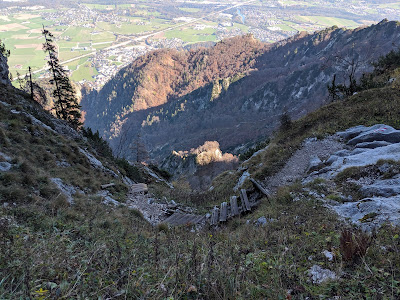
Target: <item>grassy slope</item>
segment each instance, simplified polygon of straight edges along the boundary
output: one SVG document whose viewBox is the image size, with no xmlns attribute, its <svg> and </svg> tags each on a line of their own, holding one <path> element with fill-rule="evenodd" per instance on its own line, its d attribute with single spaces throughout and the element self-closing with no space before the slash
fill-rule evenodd
<svg viewBox="0 0 400 300">
<path fill-rule="evenodd" d="M 113 209 L 100 204 L 99 199 L 79 197 L 73 207 L 57 199 L 57 192 L 41 193 L 40 181 L 52 188 L 44 178 L 63 173 L 54 166 L 54 161 L 63 158 L 74 164 L 70 174 L 65 174 L 64 181 L 95 190 L 100 182 L 99 174 L 79 161 L 75 150 L 77 143 L 35 127 L 22 117 L 8 115 L 1 109 L 1 151 L 16 157 L 16 167 L 8 173 L 1 173 L 2 191 L 12 186 L 23 193 L 15 198 L 16 206 L 0 207 L 0 235 L 1 266 L 0 299 L 30 297 L 39 299 L 66 298 L 101 298 L 183 299 L 302 299 L 308 297 L 325 299 L 340 295 L 344 299 L 394 299 L 400 297 L 400 248 L 399 229 L 387 226 L 377 232 L 365 256 L 361 258 L 354 256 L 354 260 L 344 261 L 340 245 L 341 222 L 319 202 L 305 193 L 299 184 L 282 188 L 270 202 L 265 201 L 254 214 L 232 221 L 221 230 L 192 233 L 184 227 L 171 229 L 161 226 L 153 229 L 143 221 L 138 213 L 121 207 Z M 270 150 L 248 161 L 251 172 L 261 178 L 277 171 L 306 136 L 319 137 L 353 125 L 381 122 L 398 127 L 399 88 L 387 87 L 382 89 L 362 92 L 343 102 L 333 103 L 294 123 L 292 129 L 277 133 Z M 319 285 L 312 284 L 306 272 L 314 263 L 343 275 L 342 279 Z M 220 200 L 230 194 L 232 175 L 226 174 L 217 179 L 223 188 L 223 194 L 217 187 L 213 199 Z M 255 220 L 260 215 L 274 220 L 264 228 L 245 223 L 247 219 Z M 323 249 L 336 253 L 331 263 L 322 254 Z M 30 168 L 34 177 L 29 184 L 22 172 Z M 8 98 L 17 99 L 24 96 L 8 90 Z M 262 169 L 256 168 L 260 161 L 269 166 Z M 5 181 L 9 173 L 15 175 L 13 180 Z M 287 290 L 292 290 L 293 294 L 288 298 Z M 31 134 L 37 131 L 43 134 L 38 136 Z M 1 201 L 6 202 L 3 191 Z M 303 201 L 293 202 L 294 197 Z"/>
</svg>

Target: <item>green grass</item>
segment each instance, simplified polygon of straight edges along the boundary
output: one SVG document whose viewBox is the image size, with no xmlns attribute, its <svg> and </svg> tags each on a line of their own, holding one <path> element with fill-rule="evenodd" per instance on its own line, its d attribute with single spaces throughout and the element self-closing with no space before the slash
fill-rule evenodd
<svg viewBox="0 0 400 300">
<path fill-rule="evenodd" d="M 233 25 L 234 28 L 238 28 L 242 30 L 244 32 L 242 33 L 247 33 L 249 29 L 249 27 L 243 24 L 235 23 Z"/>
<path fill-rule="evenodd" d="M 77 70 L 72 73 L 71 80 L 78 82 L 84 79 L 90 81 L 94 81 L 93 76 L 98 75 L 96 68 L 92 67 L 90 61 L 79 66 L 78 70 Z"/>
<path fill-rule="evenodd" d="M 279 24 L 276 26 L 282 29 L 280 30 L 287 31 L 292 31 L 296 30 L 295 28 L 285 24 Z"/>
<path fill-rule="evenodd" d="M 347 27 L 351 28 L 359 26 L 360 24 L 354 21 L 349 19 L 337 18 L 333 17 L 313 16 L 298 16 L 298 20 L 299 19 L 304 22 L 309 23 L 315 23 L 319 25 L 330 27 L 336 25 L 339 27 Z"/>
<path fill-rule="evenodd" d="M 179 9 L 186 12 L 193 13 L 199 12 L 202 10 L 197 8 L 180 7 L 179 7 Z"/>
<path fill-rule="evenodd" d="M 183 40 L 185 42 L 190 42 L 211 41 L 216 41 L 216 36 L 214 35 L 215 31 L 215 29 L 211 28 L 206 28 L 203 30 L 197 30 L 186 28 L 180 28 L 182 29 L 178 29 L 170 30 L 164 33 L 165 37 L 168 38 L 179 38 Z"/>
<path fill-rule="evenodd" d="M 400 9 L 400 3 L 387 3 L 385 4 L 381 4 L 380 3 L 379 8 L 385 8 Z"/>
</svg>

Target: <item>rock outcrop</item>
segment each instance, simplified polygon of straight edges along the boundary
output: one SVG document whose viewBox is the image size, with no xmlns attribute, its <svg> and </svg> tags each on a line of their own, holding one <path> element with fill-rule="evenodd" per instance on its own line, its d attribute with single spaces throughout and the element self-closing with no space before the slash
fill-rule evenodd
<svg viewBox="0 0 400 300">
<path fill-rule="evenodd" d="M 223 154 L 219 147 L 219 143 L 215 141 L 207 141 L 202 145 L 195 149 L 191 149 L 190 151 L 175 151 L 163 161 L 160 167 L 173 175 L 175 180 L 185 176 L 193 189 L 207 189 L 211 183 L 212 179 L 222 172 L 235 169 L 238 165 L 238 158 L 229 153 Z"/>
<path fill-rule="evenodd" d="M 336 152 L 323 162 L 325 166 L 321 169 L 312 173 L 306 180 L 321 178 L 331 181 L 342 181 L 342 185 L 356 191 L 359 196 L 357 200 L 350 197 L 344 197 L 345 201 L 338 202 L 329 200 L 329 206 L 341 216 L 368 229 L 387 222 L 400 226 L 400 130 L 383 124 L 379 124 L 369 127 L 357 126 L 336 134 L 343 139 L 347 148 Z"/>
<path fill-rule="evenodd" d="M 11 82 L 9 78 L 9 68 L 7 62 L 7 58 L 0 53 L 0 83 L 7 84 L 11 84 Z"/>
</svg>

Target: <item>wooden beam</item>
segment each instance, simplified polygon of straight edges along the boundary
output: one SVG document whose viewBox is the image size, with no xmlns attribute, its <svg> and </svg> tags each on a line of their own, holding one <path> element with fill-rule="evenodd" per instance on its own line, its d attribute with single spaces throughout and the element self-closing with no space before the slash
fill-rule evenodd
<svg viewBox="0 0 400 300">
<path fill-rule="evenodd" d="M 213 207 L 215 208 L 213 209 L 211 218 L 210 223 L 212 225 L 217 225 L 218 223 L 219 217 L 218 219 L 219 215 L 219 209 L 217 207 Z"/>
<path fill-rule="evenodd" d="M 236 196 L 232 196 L 230 199 L 231 215 L 233 217 L 237 215 L 239 215 L 239 209 L 237 203 L 237 198 Z"/>
<path fill-rule="evenodd" d="M 148 191 L 148 189 L 147 184 L 143 183 L 137 183 L 139 184 L 135 184 L 131 185 L 131 191 L 135 193 L 143 192 L 144 193 Z"/>
<path fill-rule="evenodd" d="M 115 183 L 111 183 L 107 184 L 101 185 L 102 190 L 103 189 L 113 186 L 115 186 Z"/>
<path fill-rule="evenodd" d="M 220 208 L 221 206 L 220 211 L 220 216 L 219 221 L 222 222 L 226 222 L 227 218 L 227 202 L 222 202 Z"/>
<path fill-rule="evenodd" d="M 244 211 L 251 211 L 251 207 L 248 199 L 246 190 L 245 189 L 241 189 L 241 193 L 240 194 L 242 202 L 242 205 L 244 209 Z"/>
<path fill-rule="evenodd" d="M 250 180 L 257 188 L 258 189 L 266 196 L 268 200 L 270 200 L 270 196 L 266 190 L 266 189 L 261 186 L 261 184 L 254 179 L 252 178 L 250 178 Z"/>
</svg>

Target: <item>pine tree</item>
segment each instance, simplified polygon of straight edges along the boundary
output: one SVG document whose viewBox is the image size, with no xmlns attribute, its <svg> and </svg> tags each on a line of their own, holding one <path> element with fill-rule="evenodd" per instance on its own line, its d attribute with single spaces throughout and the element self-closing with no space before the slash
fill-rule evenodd
<svg viewBox="0 0 400 300">
<path fill-rule="evenodd" d="M 45 38 L 45 42 L 43 45 L 43 50 L 48 53 L 48 65 L 53 76 L 49 83 L 55 84 L 55 89 L 53 93 L 54 99 L 54 109 L 57 117 L 64 120 L 68 121 L 73 128 L 77 129 L 82 125 L 80 121 L 81 115 L 80 108 L 74 87 L 73 87 L 65 70 L 59 62 L 58 55 L 54 41 L 54 36 L 47 30 L 43 27 L 42 33 Z"/>
<path fill-rule="evenodd" d="M 6 58 L 8 58 L 10 55 L 10 50 L 7 50 L 4 43 L 3 43 L 1 39 L 0 40 L 0 54 L 4 56 Z"/>
</svg>

